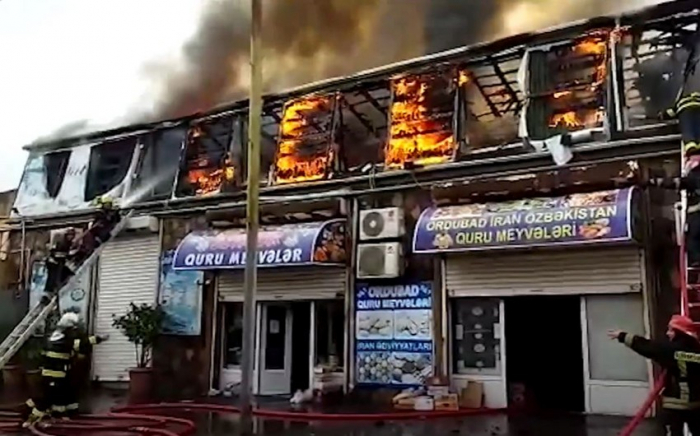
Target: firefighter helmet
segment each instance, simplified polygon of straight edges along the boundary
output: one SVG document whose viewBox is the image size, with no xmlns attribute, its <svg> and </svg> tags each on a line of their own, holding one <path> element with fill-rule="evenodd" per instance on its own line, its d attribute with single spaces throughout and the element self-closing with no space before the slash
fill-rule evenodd
<svg viewBox="0 0 700 436">
<path fill-rule="evenodd" d="M 80 318 L 78 314 L 74 312 L 68 312 L 63 314 L 57 324 L 57 328 L 66 329 L 74 328 L 78 327 L 79 321 L 80 323 Z"/>
<path fill-rule="evenodd" d="M 698 340 L 698 333 L 693 321 L 693 320 L 686 316 L 680 315 L 673 315 L 669 322 L 668 326 L 673 329 L 681 332 Z"/>
<path fill-rule="evenodd" d="M 108 209 L 109 209 L 113 208 L 114 204 L 113 200 L 110 197 L 106 196 L 97 196 L 93 201 L 93 205 L 99 208 Z"/>
</svg>

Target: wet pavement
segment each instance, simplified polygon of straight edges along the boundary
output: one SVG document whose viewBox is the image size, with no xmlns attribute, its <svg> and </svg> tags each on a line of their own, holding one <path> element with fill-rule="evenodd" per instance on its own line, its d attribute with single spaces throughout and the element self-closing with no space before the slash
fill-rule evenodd
<svg viewBox="0 0 700 436">
<path fill-rule="evenodd" d="M 625 417 L 574 415 L 539 416 L 527 415 L 508 416 L 504 414 L 494 414 L 453 418 L 389 422 L 336 422 L 293 422 L 264 419 L 255 419 L 253 423 L 256 434 L 271 436 L 281 435 L 290 436 L 446 436 L 452 435 L 475 436 L 616 436 L 630 419 Z M 240 434 L 240 417 L 232 414 L 219 414 L 182 411 L 148 411 L 153 414 L 191 419 L 197 424 L 196 436 L 227 436 Z M 86 394 L 83 403 L 92 413 L 104 413 L 116 406 L 125 404 L 124 391 L 103 390 Z M 334 413 L 363 412 L 377 412 L 376 408 L 370 408 L 366 404 L 348 407 L 341 405 L 324 407 L 319 410 L 318 406 L 304 409 L 311 411 L 322 411 Z M 664 434 L 655 420 L 646 420 L 638 427 L 632 436 L 655 436 Z M 258 398 L 259 406 L 279 410 L 304 410 L 293 409 L 285 398 Z M 232 405 L 236 402 L 229 398 L 211 398 L 207 402 Z M 11 434 L 0 431 L 0 435 Z"/>
</svg>

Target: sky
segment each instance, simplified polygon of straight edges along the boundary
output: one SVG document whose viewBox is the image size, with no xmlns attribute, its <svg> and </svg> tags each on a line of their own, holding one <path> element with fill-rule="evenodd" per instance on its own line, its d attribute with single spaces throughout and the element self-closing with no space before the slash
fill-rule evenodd
<svg viewBox="0 0 700 436">
<path fill-rule="evenodd" d="M 16 188 L 20 180 L 26 156 L 21 147 L 75 120 L 90 120 L 98 124 L 111 122 L 128 114 L 128 108 L 137 108 L 148 95 L 147 69 L 151 66 L 178 60 L 180 46 L 194 33 L 202 1 L 196 0 L 0 0 L 0 132 L 0 191 Z"/>
</svg>

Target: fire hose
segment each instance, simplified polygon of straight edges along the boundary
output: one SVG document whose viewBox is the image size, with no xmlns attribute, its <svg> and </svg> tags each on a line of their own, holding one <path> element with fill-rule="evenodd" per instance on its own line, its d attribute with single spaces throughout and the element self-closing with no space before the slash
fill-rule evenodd
<svg viewBox="0 0 700 436">
<path fill-rule="evenodd" d="M 647 398 L 630 422 L 625 426 L 619 434 L 619 436 L 630 436 L 642 421 L 660 394 L 664 386 L 666 371 L 664 370 L 657 379 L 653 389 L 649 394 Z"/>
<path fill-rule="evenodd" d="M 195 432 L 196 427 L 193 421 L 185 419 L 166 416 L 114 413 L 100 415 L 87 415 L 64 421 L 58 420 L 37 423 L 29 426 L 26 430 L 37 436 L 73 436 L 77 434 L 86 433 L 91 435 L 103 432 L 137 434 L 143 436 L 149 435 L 166 436 L 190 436 Z M 0 419 L 0 434 L 6 431 L 14 433 L 22 429 L 22 420 L 18 414 L 4 414 Z"/>
<path fill-rule="evenodd" d="M 207 412 L 211 413 L 240 414 L 242 409 L 230 405 L 183 402 L 179 403 L 168 403 L 133 405 L 115 408 L 111 414 L 78 416 L 75 420 L 42 422 L 29 427 L 29 431 L 36 436 L 71 436 L 82 433 L 117 432 L 137 434 L 143 436 L 151 435 L 162 436 L 191 436 L 196 429 L 194 422 L 187 419 L 148 414 L 155 411 Z M 253 416 L 274 420 L 303 422 L 318 421 L 358 421 L 373 422 L 451 418 L 508 412 L 504 409 L 463 409 L 451 411 L 414 411 L 383 413 L 326 413 L 300 412 L 255 408 L 252 412 Z M 618 436 L 630 436 L 642 421 L 663 389 L 665 376 L 665 370 L 656 381 L 653 389 L 635 415 L 621 431 Z M 0 436 L 5 431 L 16 432 L 22 428 L 22 422 L 17 413 L 0 413 Z"/>
</svg>

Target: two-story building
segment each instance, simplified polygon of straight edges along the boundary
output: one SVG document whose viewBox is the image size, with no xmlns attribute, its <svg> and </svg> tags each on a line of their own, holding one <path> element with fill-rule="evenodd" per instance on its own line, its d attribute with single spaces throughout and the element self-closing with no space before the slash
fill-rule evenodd
<svg viewBox="0 0 700 436">
<path fill-rule="evenodd" d="M 676 193 L 635 186 L 647 178 L 678 174 L 681 148 L 675 125 L 656 122 L 656 113 L 674 101 L 685 54 L 680 42 L 698 19 L 690 2 L 675 2 L 621 16 L 599 18 L 551 30 L 442 53 L 265 97 L 263 127 L 261 202 L 254 389 L 257 394 L 288 394 L 300 387 L 337 385 L 347 389 L 416 386 L 433 374 L 445 375 L 457 389 L 471 379 L 484 382 L 486 406 L 503 407 L 528 397 L 543 407 L 591 413 L 633 414 L 652 385 L 652 367 L 643 359 L 606 339 L 605 330 L 615 327 L 655 336 L 678 304 L 673 209 Z M 192 395 L 233 385 L 240 380 L 243 288 L 247 102 L 243 101 L 205 115 L 121 129 L 32 146 L 14 207 L 11 245 L 24 254 L 13 259 L 18 269 L 29 272 L 20 289 L 36 294 L 50 230 L 87 223 L 92 198 L 108 193 L 137 214 L 125 232 L 107 245 L 97 265 L 65 303 L 80 310 L 92 330 L 114 338 L 96 349 L 92 377 L 104 382 L 125 382 L 134 360 L 131 346 L 112 329 L 112 315 L 122 313 L 130 302 L 160 302 L 169 316 L 154 361 L 163 395 Z"/>
</svg>

